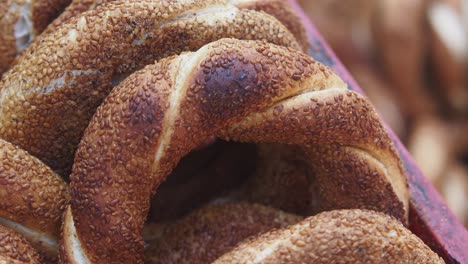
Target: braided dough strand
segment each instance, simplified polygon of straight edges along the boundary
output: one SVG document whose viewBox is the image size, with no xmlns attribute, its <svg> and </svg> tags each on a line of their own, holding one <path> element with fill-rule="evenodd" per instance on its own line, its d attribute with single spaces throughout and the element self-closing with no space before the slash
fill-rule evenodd
<svg viewBox="0 0 468 264">
<path fill-rule="evenodd" d="M 102 100 L 115 85 L 130 73 L 164 57 L 199 48 L 205 44 L 224 37 L 247 39 L 259 39 L 285 46 L 300 48 L 292 34 L 273 17 L 263 13 L 250 10 L 241 10 L 231 5 L 222 5 L 222 0 L 200 1 L 174 1 L 170 6 L 164 1 L 125 1 L 121 0 L 105 5 L 74 18 L 40 41 L 34 43 L 23 56 L 18 59 L 18 63 L 5 75 L 0 84 L 0 136 L 33 154 L 62 175 L 68 175 L 76 148 L 91 117 Z"/>
<path fill-rule="evenodd" d="M 296 144 L 304 148 L 311 158 L 312 167 L 323 175 L 321 184 L 333 183 L 328 186 L 320 186 L 321 198 L 325 208 L 366 208 L 383 211 L 406 223 L 408 212 L 408 198 L 405 175 L 398 157 L 374 110 L 364 98 L 346 89 L 346 85 L 331 70 L 299 51 L 259 42 L 224 39 L 205 46 L 195 53 L 188 53 L 162 60 L 132 75 L 114 89 L 97 111 L 87 129 L 76 155 L 71 181 L 72 201 L 65 220 L 62 254 L 63 260 L 73 263 L 87 263 L 85 259 L 92 263 L 143 263 L 142 230 L 151 197 L 159 185 L 182 157 L 215 135 L 225 138 L 245 141 Z"/>
<path fill-rule="evenodd" d="M 217 4 L 224 5 L 233 5 L 241 9 L 247 9 L 259 11 L 263 11 L 275 17 L 288 28 L 288 29 L 296 38 L 303 49 L 308 49 L 308 44 L 307 37 L 303 26 L 298 17 L 286 1 L 282 0 L 219 0 Z M 67 8 L 57 19 L 53 21 L 45 31 L 45 33 L 53 32 L 62 24 L 71 18 L 77 16 L 82 13 L 87 11 L 92 10 L 101 5 L 114 2 L 116 0 L 74 0 Z M 171 1 L 160 1 L 162 2 L 166 2 L 166 5 L 172 5 Z"/>
</svg>

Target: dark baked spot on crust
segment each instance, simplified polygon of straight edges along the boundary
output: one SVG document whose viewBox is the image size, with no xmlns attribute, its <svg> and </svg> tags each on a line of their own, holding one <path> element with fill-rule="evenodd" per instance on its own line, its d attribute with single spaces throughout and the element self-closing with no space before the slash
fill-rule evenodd
<svg viewBox="0 0 468 264">
<path fill-rule="evenodd" d="M 203 109 L 203 112 L 211 114 L 211 122 L 216 123 L 220 121 L 229 119 L 232 115 L 238 111 L 245 111 L 246 106 L 250 106 L 260 99 L 260 83 L 258 83 L 256 71 L 254 65 L 247 63 L 242 63 L 235 53 L 223 53 L 215 56 L 207 61 L 202 62 L 202 69 L 199 73 L 199 77 L 195 77 L 195 83 L 200 87 L 199 98 L 200 107 Z"/>
</svg>

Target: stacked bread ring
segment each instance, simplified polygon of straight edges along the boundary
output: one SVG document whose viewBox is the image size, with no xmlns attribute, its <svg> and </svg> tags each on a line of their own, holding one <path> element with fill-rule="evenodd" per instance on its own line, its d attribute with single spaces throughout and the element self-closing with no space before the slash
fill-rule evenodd
<svg viewBox="0 0 468 264">
<path fill-rule="evenodd" d="M 247 219 L 280 219 L 259 228 L 247 223 L 246 234 L 210 257 L 209 262 L 226 253 L 218 261 L 222 263 L 236 261 L 272 262 L 281 251 L 280 241 L 294 240 L 305 226 L 319 229 L 319 234 L 311 233 L 326 246 L 333 242 L 333 238 L 321 236 L 321 223 L 334 219 L 333 234 L 350 234 L 366 246 L 364 250 L 377 260 L 385 258 L 378 242 L 369 237 L 386 233 L 390 238 L 388 254 L 394 257 L 402 241 L 410 244 L 400 261 L 419 260 L 420 254 L 427 254 L 429 260 L 440 261 L 439 257 L 404 227 L 408 221 L 408 196 L 405 173 L 398 155 L 373 108 L 364 97 L 347 89 L 346 85 L 336 74 L 301 51 L 306 43 L 301 26 L 290 22 L 287 28 L 273 17 L 257 10 L 263 10 L 287 21 L 291 11 L 281 11 L 287 6 L 279 1 L 209 1 L 122 1 L 95 2 L 64 20 L 50 25 L 56 30 L 42 36 L 25 51 L 0 81 L 0 137 L 26 150 L 22 150 L 5 141 L 6 157 L 0 156 L 5 173 L 0 180 L 10 179 L 9 168 L 19 171 L 4 192 L 8 195 L 12 190 L 24 196 L 13 199 L 17 204 L 5 204 L 5 214 L 10 220 L 1 223 L 17 222 L 18 232 L 32 242 L 31 234 L 50 234 L 42 242 L 57 234 L 57 228 L 62 219 L 62 239 L 60 243 L 60 262 L 65 263 L 144 263 L 143 228 L 152 197 L 162 182 L 185 155 L 216 137 L 228 141 L 286 145 L 282 151 L 297 150 L 306 170 L 304 178 L 308 190 L 314 182 L 318 202 L 317 211 L 330 211 L 291 226 L 299 217 L 246 204 L 240 205 L 240 209 L 255 215 Z M 70 178 L 70 197 L 57 175 L 25 151 L 36 156 L 66 177 L 73 161 L 73 168 Z M 254 233 L 282 227 L 283 231 L 254 238 L 230 252 L 224 252 Z M 361 227 L 347 228 L 353 220 L 369 222 L 374 230 L 366 234 Z M 298 243 L 286 258 L 306 261 Z M 33 183 L 45 184 L 35 197 L 23 198 L 37 189 Z M 55 254 L 35 245 L 50 262 Z M 344 240 L 346 250 L 354 251 L 355 240 Z M 212 212 L 208 220 L 230 220 Z M 28 217 L 44 217 L 45 221 L 36 223 Z M 88 1 L 81 1 L 68 7 L 87 5 Z M 61 214 L 69 198 L 70 202 L 61 220 Z M 15 218 L 11 211 L 27 216 Z M 230 235 L 221 230 L 219 239 Z M 23 246 L 12 243 L 12 247 L 23 250 Z M 337 259 L 346 261 L 346 252 Z M 22 159 L 8 158 L 16 155 L 23 155 Z M 239 259 L 239 253 L 252 259 Z M 48 208 L 34 211 L 38 205 Z M 303 243 L 310 238 L 298 238 Z M 5 255 L 0 245 L 0 256 Z"/>
<path fill-rule="evenodd" d="M 385 261 L 391 263 L 445 263 L 442 259 L 433 252 L 417 237 L 411 233 L 398 222 L 387 215 L 371 211 L 357 209 L 353 210 L 342 210 L 325 212 L 309 218 L 287 228 L 268 232 L 247 241 L 243 242 L 234 249 L 213 262 L 217 264 L 224 263 L 353 263 L 381 263 Z"/>
<path fill-rule="evenodd" d="M 12 230 L 4 227 L 0 225 L 0 263 L 13 263 L 17 264 L 24 263 L 29 263 L 36 264 L 41 263 L 41 258 L 39 254 L 35 251 L 27 241 Z"/>
<path fill-rule="evenodd" d="M 379 263 L 384 259 L 391 263 L 444 263 L 441 259 L 426 246 L 418 237 L 411 233 L 399 222 L 385 214 L 364 210 L 339 210 L 326 212 L 304 219 L 296 215 L 288 214 L 276 209 L 255 204 L 245 203 L 229 203 L 205 206 L 162 230 L 162 234 L 153 241 L 146 254 L 146 263 L 213 263 L 282 263 L 324 263 L 339 262 L 358 263 L 362 262 Z"/>
<path fill-rule="evenodd" d="M 65 182 L 49 168 L 37 159 L 33 157 L 26 152 L 1 139 L 0 141 L 0 226 L 5 226 L 15 231 L 30 242 L 48 261 L 56 260 L 59 246 L 59 239 L 61 220 L 63 212 L 69 199 L 68 190 Z"/>
<path fill-rule="evenodd" d="M 145 250 L 146 256 L 145 263 L 211 263 L 226 252 L 230 251 L 237 244 L 247 238 L 277 228 L 285 228 L 300 221 L 302 217 L 295 215 L 286 213 L 273 208 L 257 204 L 238 202 L 229 202 L 231 203 L 209 205 L 198 210 L 181 219 L 162 228 L 162 234 L 151 241 L 149 248 Z"/>
</svg>

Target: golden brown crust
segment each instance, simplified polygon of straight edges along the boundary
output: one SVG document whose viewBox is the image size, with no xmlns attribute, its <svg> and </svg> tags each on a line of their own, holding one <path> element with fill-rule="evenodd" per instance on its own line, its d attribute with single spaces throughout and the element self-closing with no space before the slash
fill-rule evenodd
<svg viewBox="0 0 468 264">
<path fill-rule="evenodd" d="M 365 263 L 444 263 L 444 261 L 417 237 L 408 230 L 397 220 L 381 213 L 365 210 L 353 209 L 355 210 L 341 210 L 325 212 L 307 219 L 295 225 L 279 230 L 268 232 L 243 243 L 214 262 L 218 264 L 224 263 Z"/>
<path fill-rule="evenodd" d="M 56 257 L 58 252 L 58 239 L 60 231 L 61 220 L 62 214 L 69 199 L 66 183 L 49 168 L 37 159 L 33 157 L 26 152 L 1 139 L 0 141 L 0 224 L 16 230 L 32 243 L 40 252 L 45 254 L 50 259 Z"/>
<path fill-rule="evenodd" d="M 37 264 L 41 263 L 41 258 L 39 254 L 35 251 L 27 241 L 12 230 L 7 228 L 0 225 L 0 263 L 4 263 L 19 264 L 23 263 L 26 264 Z"/>
<path fill-rule="evenodd" d="M 17 50 L 20 46 L 25 47 L 39 35 L 54 18 L 59 15 L 62 10 L 69 4 L 70 0 L 0 0 L 0 32 L 3 32 L 0 35 L 0 75 L 9 68 L 15 57 L 22 50 Z M 15 36 L 15 31 L 24 33 L 24 37 L 21 41 L 21 45 L 17 45 L 17 39 Z M 30 32 L 26 35 L 26 30 Z M 19 28 L 23 26 L 23 30 Z"/>
<path fill-rule="evenodd" d="M 289 31 L 294 35 L 301 46 L 302 50 L 308 51 L 309 45 L 307 34 L 303 25 L 300 19 L 294 11 L 289 5 L 287 1 L 281 0 L 230 0 L 230 2 L 240 8 L 245 9 L 250 9 L 264 12 L 269 14 L 275 17 L 288 28 Z"/>
<path fill-rule="evenodd" d="M 72 0 L 69 6 L 53 21 L 52 21 L 44 31 L 45 35 L 55 31 L 59 26 L 66 22 L 70 19 L 84 12 L 95 9 L 98 6 L 105 3 L 110 3 L 116 0 Z"/>
<path fill-rule="evenodd" d="M 285 227 L 298 222 L 302 219 L 301 217 L 285 213 L 279 210 L 255 204 L 241 203 L 210 205 L 198 210 L 168 227 L 159 238 L 150 242 L 150 246 L 146 251 L 146 258 L 145 263 L 210 263 L 235 247 L 238 243 L 247 238 L 273 229 Z"/>
<path fill-rule="evenodd" d="M 97 107 L 119 79 L 135 70 L 164 57 L 199 48 L 206 43 L 225 37 L 248 39 L 260 39 L 280 45 L 299 48 L 294 36 L 274 18 L 263 13 L 249 10 L 240 10 L 231 5 L 216 5 L 222 0 L 202 1 L 177 1 L 170 6 L 165 2 L 146 0 L 136 2 L 118 1 L 100 7 L 70 20 L 55 31 L 32 45 L 24 55 L 19 58 L 14 68 L 6 74 L 0 83 L 0 122 L 4 125 L 0 129 L 0 136 L 21 147 L 42 160 L 61 174 L 68 174 L 76 147 L 89 120 Z"/>
<path fill-rule="evenodd" d="M 64 237 L 66 245 L 62 252 L 64 259 L 78 248 L 67 248 L 79 239 L 82 252 L 93 262 L 143 262 L 142 228 L 148 211 L 150 198 L 161 182 L 183 156 L 215 135 L 223 138 L 261 143 L 270 142 L 296 144 L 305 148 L 313 168 L 323 175 L 319 187 L 324 208 L 369 208 L 389 213 L 406 223 L 408 212 L 408 198 L 405 175 L 399 157 L 373 109 L 363 97 L 347 89 L 346 85 L 331 70 L 299 51 L 261 42 L 224 39 L 205 46 L 195 53 L 188 53 L 162 60 L 130 76 L 111 92 L 94 116 L 86 131 L 76 155 L 71 181 L 72 200 L 69 221 L 65 221 L 64 230 L 71 234 Z M 76 226 L 77 236 L 72 235 Z M 332 185 L 326 187 L 327 179 Z"/>
</svg>

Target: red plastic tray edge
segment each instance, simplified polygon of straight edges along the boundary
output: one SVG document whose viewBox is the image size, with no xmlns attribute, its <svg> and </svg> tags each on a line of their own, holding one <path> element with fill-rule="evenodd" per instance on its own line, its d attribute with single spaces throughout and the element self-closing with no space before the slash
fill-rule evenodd
<svg viewBox="0 0 468 264">
<path fill-rule="evenodd" d="M 389 134 L 400 154 L 408 177 L 408 181 L 410 197 L 410 229 L 417 235 L 436 252 L 448 263 L 468 263 L 468 232 L 448 207 L 437 191 L 423 174 L 409 153 L 395 134 L 387 125 L 385 125 Z M 307 31 L 310 44 L 309 54 L 313 57 L 333 69 L 348 84 L 350 89 L 365 94 L 351 75 L 331 49 L 313 24 L 295 0 L 288 0 L 293 8 L 301 19 Z"/>
</svg>

